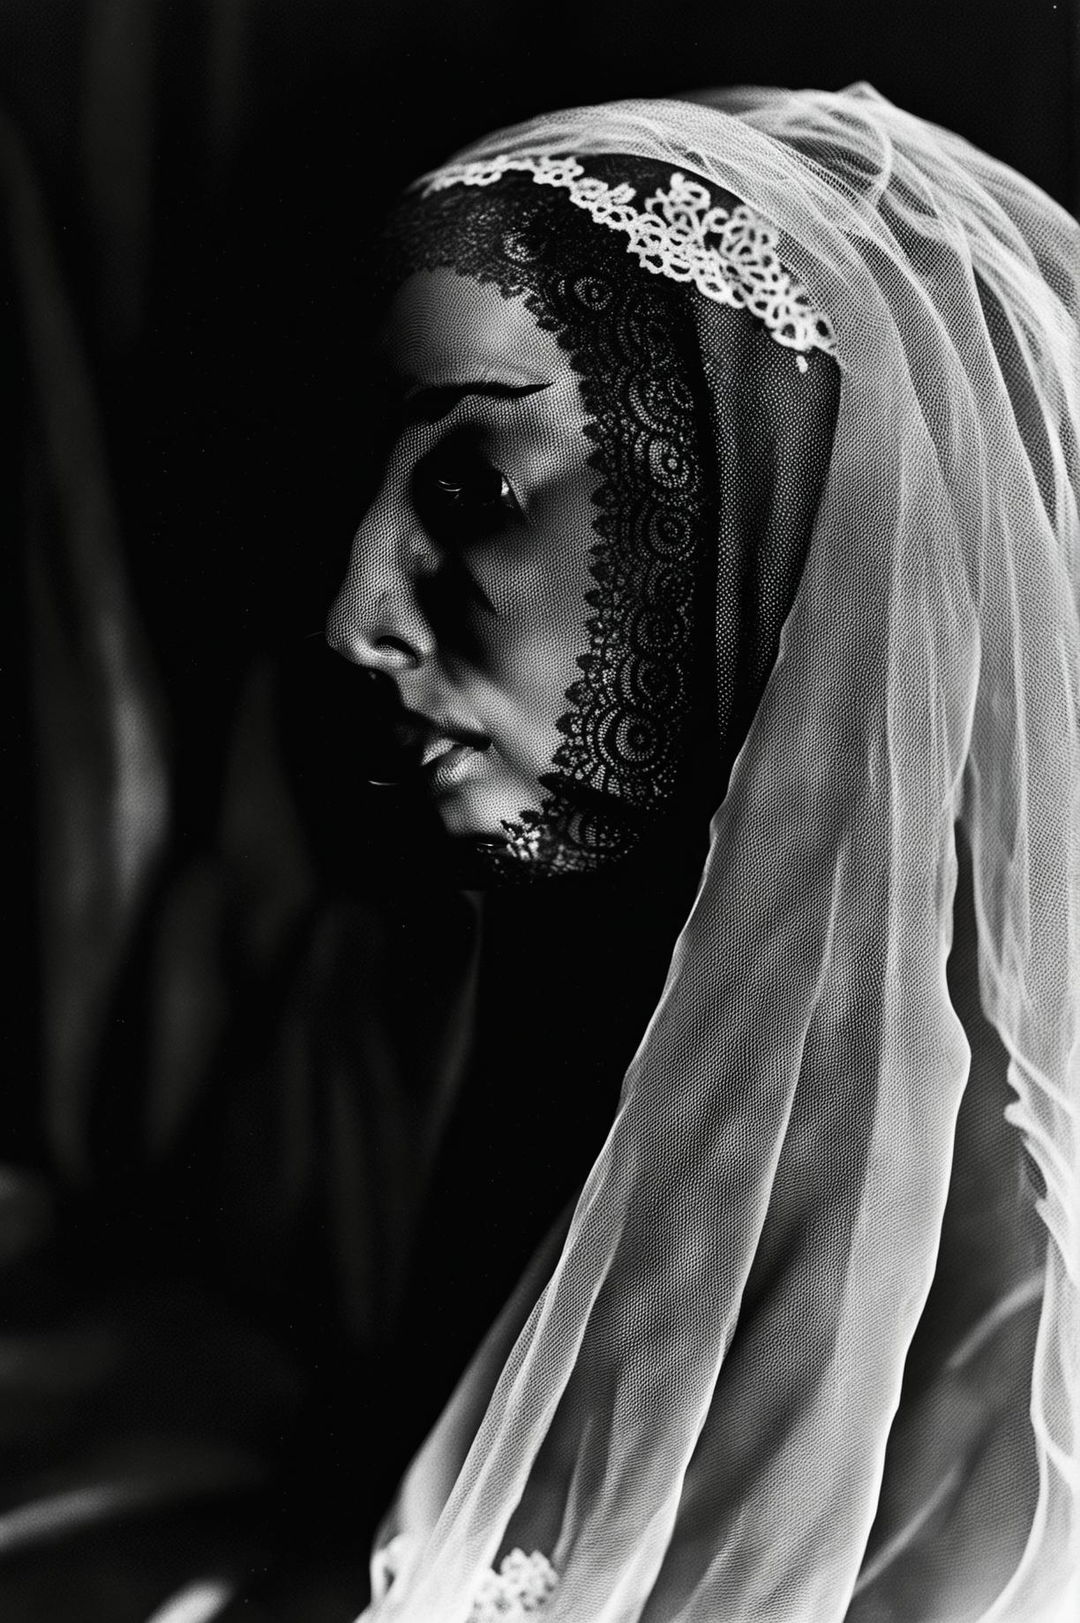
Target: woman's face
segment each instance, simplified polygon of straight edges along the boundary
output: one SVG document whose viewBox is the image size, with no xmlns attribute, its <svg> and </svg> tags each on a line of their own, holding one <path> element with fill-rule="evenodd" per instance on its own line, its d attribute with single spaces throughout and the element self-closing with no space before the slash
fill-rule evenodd
<svg viewBox="0 0 1080 1623">
<path fill-rule="evenodd" d="M 540 329 L 522 300 L 449 270 L 414 273 L 400 288 L 390 311 L 384 342 L 402 417 L 377 494 L 357 529 L 345 578 L 329 613 L 327 634 L 332 646 L 358 665 L 391 679 L 403 710 L 402 733 L 423 759 L 422 777 L 449 834 L 499 840 L 504 826 L 541 801 L 540 775 L 550 771 L 570 686 L 580 675 L 579 658 L 587 649 L 596 475 L 587 463 L 591 450 L 577 375 L 553 335 Z"/>
</svg>

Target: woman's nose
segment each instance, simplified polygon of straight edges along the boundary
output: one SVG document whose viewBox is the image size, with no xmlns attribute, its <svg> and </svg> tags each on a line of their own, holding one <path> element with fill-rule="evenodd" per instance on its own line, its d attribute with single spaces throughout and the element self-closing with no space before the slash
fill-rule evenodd
<svg viewBox="0 0 1080 1623">
<path fill-rule="evenodd" d="M 374 544 L 362 527 L 354 542 L 348 570 L 328 613 L 326 639 L 332 648 L 357 665 L 389 674 L 419 667 L 432 657 L 435 645 L 431 630 L 417 600 L 414 581 L 401 561 L 388 554 L 388 547 Z"/>
</svg>

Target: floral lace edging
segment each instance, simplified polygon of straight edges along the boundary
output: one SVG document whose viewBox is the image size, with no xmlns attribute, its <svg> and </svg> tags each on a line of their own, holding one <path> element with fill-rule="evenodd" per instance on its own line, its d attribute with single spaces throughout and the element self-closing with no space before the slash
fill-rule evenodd
<svg viewBox="0 0 1080 1623">
<path fill-rule="evenodd" d="M 778 235 L 766 221 L 744 203 L 731 210 L 713 204 L 707 187 L 678 171 L 671 174 L 669 190 L 659 189 L 638 208 L 633 206 L 636 190 L 626 182 L 615 186 L 585 174 L 582 164 L 574 156 L 504 155 L 447 167 L 432 174 L 425 184 L 425 195 L 457 185 L 481 187 L 493 184 L 508 172 L 530 173 L 535 183 L 561 188 L 598 223 L 628 235 L 628 249 L 650 273 L 693 283 L 700 293 L 713 302 L 746 308 L 759 319 L 776 342 L 795 351 L 801 372 L 807 369 L 805 353 L 815 348 L 835 355 L 835 337 L 827 317 L 813 307 L 810 295 L 782 264 L 777 253 Z"/>
<path fill-rule="evenodd" d="M 538 1550 L 527 1556 L 520 1548 L 515 1548 L 502 1561 L 498 1571 L 491 1570 L 482 1578 L 473 1600 L 467 1623 L 529 1623 L 543 1612 L 557 1585 L 557 1574 L 548 1559 Z M 412 1542 L 406 1534 L 398 1534 L 377 1552 L 373 1564 L 373 1600 L 378 1603 L 401 1575 Z"/>
<path fill-rule="evenodd" d="M 544 1555 L 536 1550 L 528 1556 L 520 1549 L 514 1549 L 503 1559 L 498 1572 L 492 1571 L 485 1575 L 475 1596 L 468 1623 L 527 1623 L 543 1611 L 556 1586 L 557 1576 L 554 1569 Z"/>
</svg>

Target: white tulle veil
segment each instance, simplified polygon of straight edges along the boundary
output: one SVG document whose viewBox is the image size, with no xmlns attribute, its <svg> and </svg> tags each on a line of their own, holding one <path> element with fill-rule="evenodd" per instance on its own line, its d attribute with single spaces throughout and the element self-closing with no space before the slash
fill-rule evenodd
<svg viewBox="0 0 1080 1623">
<path fill-rule="evenodd" d="M 934 1276 L 970 1043 L 946 989 L 959 821 L 971 846 L 982 1005 L 1009 1054 L 1010 1122 L 1035 1166 L 1046 1253 L 1029 1400 L 1039 1487 L 1029 1539 L 1013 1576 L 980 1621 L 1064 1619 L 1076 1603 L 1078 1520 L 1078 1017 L 1080 1013 L 1080 636 L 1077 616 L 1080 240 L 1076 224 L 1032 184 L 955 138 L 858 87 L 836 95 L 744 89 L 686 101 L 636 101 L 553 114 L 492 136 L 465 154 L 624 154 L 653 159 L 744 198 L 779 231 L 782 257 L 832 323 L 843 384 L 829 475 L 780 653 L 713 823 L 709 858 L 657 1007 L 624 1082 L 616 1118 L 577 1204 L 491 1332 L 406 1479 L 375 1553 L 371 1620 L 468 1623 L 489 1572 L 511 1548 L 541 1552 L 555 1572 L 544 1623 L 831 1623 L 849 1612 L 874 1516 L 909 1346 Z"/>
</svg>

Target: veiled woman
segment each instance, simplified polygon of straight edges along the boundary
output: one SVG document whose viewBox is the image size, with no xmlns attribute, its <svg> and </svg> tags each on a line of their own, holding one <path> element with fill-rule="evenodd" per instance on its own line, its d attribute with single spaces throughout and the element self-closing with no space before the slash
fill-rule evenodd
<svg viewBox="0 0 1080 1623">
<path fill-rule="evenodd" d="M 609 1003 L 621 1088 L 571 1195 L 407 1473 L 374 1552 L 372 1618 L 437 1623 L 541 1614 L 554 1623 L 1039 1620 L 1072 1616 L 1077 1574 L 1077 1033 L 1080 921 L 1077 571 L 1078 235 L 1074 221 L 1013 172 L 859 87 L 838 95 L 744 90 L 688 102 L 631 102 L 550 116 L 490 138 L 409 191 L 385 233 L 385 353 L 399 410 L 384 471 L 330 616 L 329 640 L 357 665 L 476 883 L 530 883 L 592 939 L 567 928 L 566 957 L 605 952 L 628 983 Z M 482 1247 L 432 1270 L 411 1309 L 420 1364 L 485 1264 Z M 538 1139 L 521 1131 L 515 1153 L 469 1196 L 495 1232 L 537 1170 Z M 521 1052 L 567 1011 L 537 1004 L 527 949 L 511 967 Z M 656 986 L 621 949 L 656 897 Z M 601 1037 L 587 1058 L 564 1045 L 585 1121 L 595 1116 Z M 564 1082 L 549 1142 L 577 1134 Z M 507 1048 L 505 1111 L 517 1110 L 515 1048 Z M 410 1425 L 407 1373 L 393 1409 Z M 427 1228 L 439 1238 L 438 1178 Z"/>
</svg>

